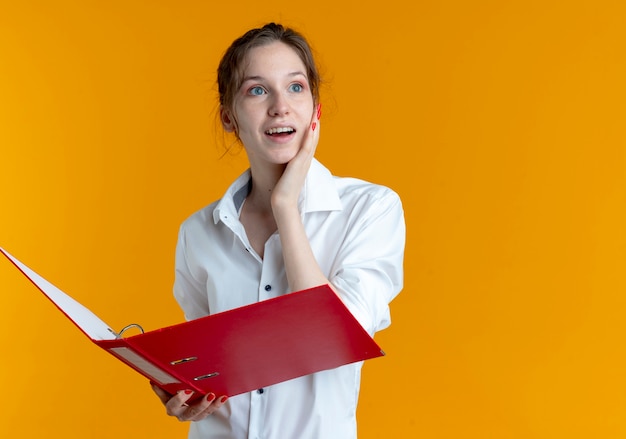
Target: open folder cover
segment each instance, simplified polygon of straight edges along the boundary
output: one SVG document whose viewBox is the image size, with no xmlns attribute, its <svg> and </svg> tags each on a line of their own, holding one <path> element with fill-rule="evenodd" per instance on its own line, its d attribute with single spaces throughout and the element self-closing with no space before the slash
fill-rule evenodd
<svg viewBox="0 0 626 439">
<path fill-rule="evenodd" d="M 171 394 L 184 389 L 194 390 L 196 397 L 212 392 L 218 395 L 232 396 L 309 374 L 384 355 L 383 351 L 358 322 L 328 285 L 308 289 L 175 325 L 127 337 L 115 332 L 91 311 L 63 292 L 0 247 L 1 252 L 87 336 L 96 344 L 134 369 Z"/>
</svg>

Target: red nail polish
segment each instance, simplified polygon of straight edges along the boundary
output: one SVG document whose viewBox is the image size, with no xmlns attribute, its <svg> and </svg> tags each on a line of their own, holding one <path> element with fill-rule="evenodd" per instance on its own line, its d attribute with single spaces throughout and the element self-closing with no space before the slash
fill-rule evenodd
<svg viewBox="0 0 626 439">
<path fill-rule="evenodd" d="M 316 125 L 317 125 L 316 122 L 313 122 L 312 125 L 312 131 L 315 131 Z"/>
<path fill-rule="evenodd" d="M 210 393 L 208 394 L 207 394 L 206 398 L 207 402 L 212 402 L 215 398 L 216 397 L 215 394 L 211 393 Z"/>
<path fill-rule="evenodd" d="M 222 396 L 220 399 L 220 403 L 223 403 L 221 404 L 225 403 L 228 399 L 228 397 L 226 396 Z"/>
</svg>

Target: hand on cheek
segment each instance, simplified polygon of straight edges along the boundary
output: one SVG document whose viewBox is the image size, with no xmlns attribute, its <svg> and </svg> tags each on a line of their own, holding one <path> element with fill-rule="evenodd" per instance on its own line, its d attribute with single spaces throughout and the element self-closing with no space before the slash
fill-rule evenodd
<svg viewBox="0 0 626 439">
<path fill-rule="evenodd" d="M 311 123 L 310 128 L 307 132 L 303 138 L 302 144 L 300 148 L 299 154 L 293 159 L 295 160 L 301 154 L 306 155 L 309 161 L 310 166 L 310 160 L 314 155 L 319 140 L 321 109 L 321 104 L 318 104 L 313 114 Z M 308 171 L 308 165 L 306 170 Z"/>
<path fill-rule="evenodd" d="M 319 118 L 321 115 L 321 105 L 318 105 L 313 114 L 309 128 L 302 138 L 302 143 L 298 152 L 288 164 L 282 176 L 274 189 L 272 197 L 272 203 L 274 207 L 278 207 L 288 204 L 294 205 L 296 203 L 312 161 L 319 140 L 320 126 Z"/>
</svg>

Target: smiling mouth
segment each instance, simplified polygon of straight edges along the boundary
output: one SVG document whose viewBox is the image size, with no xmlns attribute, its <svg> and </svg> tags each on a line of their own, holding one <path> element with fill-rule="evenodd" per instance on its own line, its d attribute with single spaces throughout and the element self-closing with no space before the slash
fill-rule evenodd
<svg viewBox="0 0 626 439">
<path fill-rule="evenodd" d="M 265 131 L 265 134 L 272 136 L 286 136 L 296 132 L 295 128 L 289 127 L 278 127 L 276 128 L 271 128 Z"/>
</svg>

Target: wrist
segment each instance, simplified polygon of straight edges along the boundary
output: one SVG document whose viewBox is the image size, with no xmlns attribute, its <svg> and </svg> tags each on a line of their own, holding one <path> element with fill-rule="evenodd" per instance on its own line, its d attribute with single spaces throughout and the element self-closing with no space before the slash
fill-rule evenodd
<svg viewBox="0 0 626 439">
<path fill-rule="evenodd" d="M 292 211 L 298 212 L 298 207 L 297 198 L 290 197 L 285 194 L 273 193 L 270 200 L 272 209 L 275 215 L 284 212 L 288 212 Z"/>
</svg>

